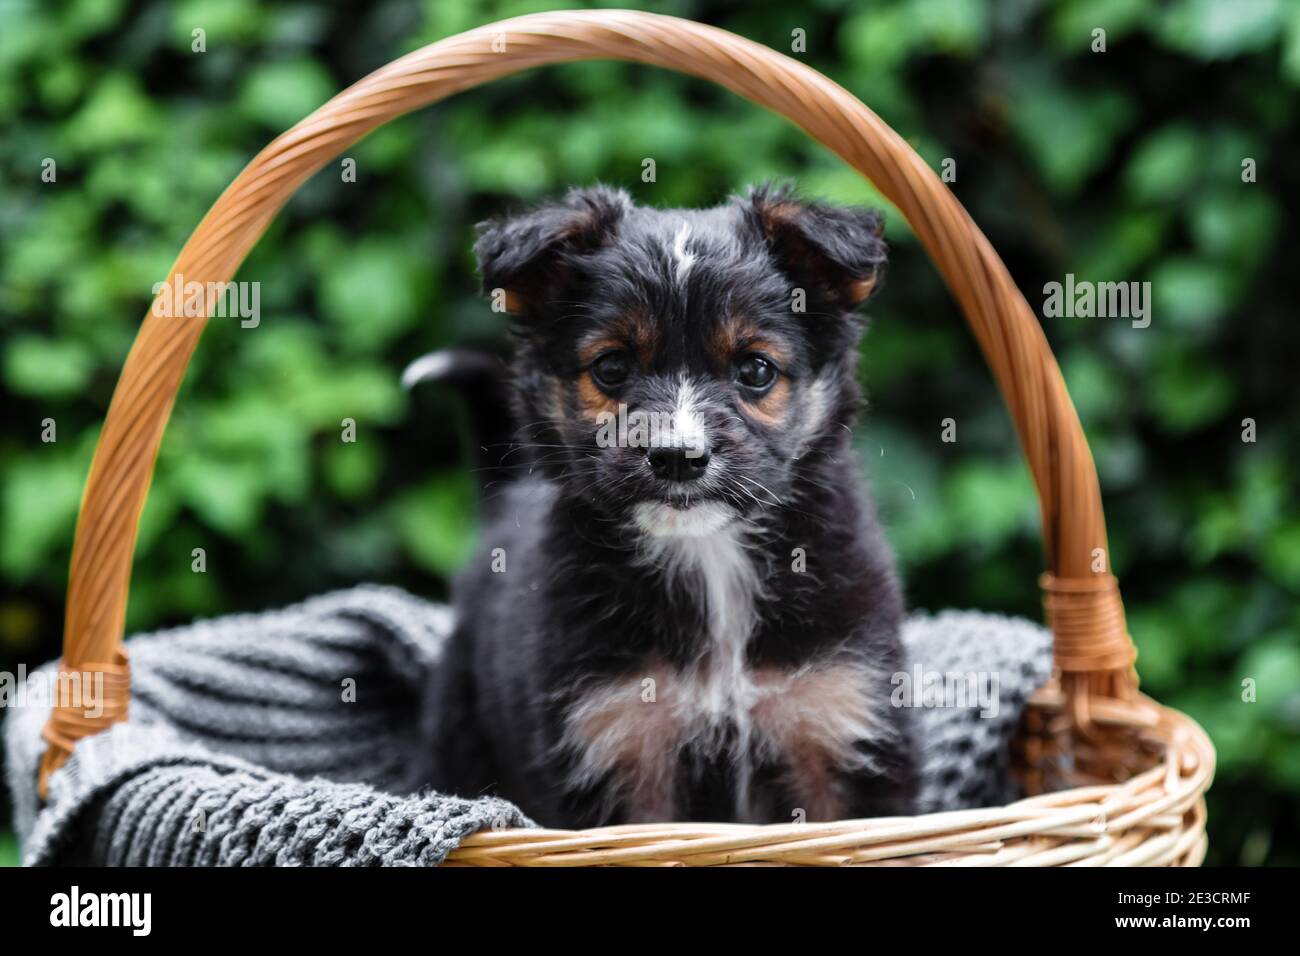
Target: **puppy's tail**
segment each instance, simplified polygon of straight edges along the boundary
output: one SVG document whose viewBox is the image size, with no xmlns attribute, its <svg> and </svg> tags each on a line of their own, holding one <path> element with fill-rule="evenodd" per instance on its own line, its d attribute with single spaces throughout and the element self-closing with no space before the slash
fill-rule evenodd
<svg viewBox="0 0 1300 956">
<path fill-rule="evenodd" d="M 510 477 L 511 423 L 508 368 L 501 358 L 489 352 L 471 348 L 450 348 L 429 353 L 414 360 L 402 373 L 401 383 L 408 391 L 431 381 L 452 385 L 465 398 L 475 449 L 475 463 L 481 491 Z"/>
</svg>

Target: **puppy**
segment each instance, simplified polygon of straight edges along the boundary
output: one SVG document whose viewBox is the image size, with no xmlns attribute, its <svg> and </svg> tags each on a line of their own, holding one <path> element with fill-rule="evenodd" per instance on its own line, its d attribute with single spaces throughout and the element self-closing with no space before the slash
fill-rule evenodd
<svg viewBox="0 0 1300 956">
<path fill-rule="evenodd" d="M 624 192 L 595 186 L 523 215 L 482 225 L 476 251 L 485 289 L 510 312 L 516 347 L 508 376 L 514 440 L 486 445 L 488 486 L 480 553 L 453 585 L 457 627 L 437 668 L 428 699 L 429 781 L 438 790 L 472 796 L 492 792 L 515 802 L 544 826 L 569 827 L 656 821 L 784 822 L 908 814 L 914 798 L 914 751 L 904 711 L 890 706 L 891 675 L 900 670 L 901 589 L 849 441 L 861 398 L 856 379 L 861 307 L 880 277 L 886 256 L 877 213 L 798 200 L 789 190 L 764 187 L 705 211 L 637 207 Z M 458 352 L 425 360 L 424 372 L 467 382 L 488 366 Z"/>
</svg>

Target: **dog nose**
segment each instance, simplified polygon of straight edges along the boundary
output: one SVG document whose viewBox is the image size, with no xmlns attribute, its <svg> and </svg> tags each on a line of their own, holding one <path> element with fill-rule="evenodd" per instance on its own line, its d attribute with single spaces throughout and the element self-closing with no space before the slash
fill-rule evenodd
<svg viewBox="0 0 1300 956">
<path fill-rule="evenodd" d="M 701 448 L 671 447 L 651 447 L 646 454 L 653 473 L 661 479 L 682 482 L 696 480 L 703 475 L 710 459 L 710 452 Z"/>
</svg>

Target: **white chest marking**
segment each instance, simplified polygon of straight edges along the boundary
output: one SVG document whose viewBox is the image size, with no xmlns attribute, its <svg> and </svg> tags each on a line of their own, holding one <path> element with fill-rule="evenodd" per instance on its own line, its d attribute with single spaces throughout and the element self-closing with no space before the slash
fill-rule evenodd
<svg viewBox="0 0 1300 956">
<path fill-rule="evenodd" d="M 749 782 L 755 760 L 783 766 L 785 790 L 799 802 L 787 812 L 803 809 L 810 820 L 834 820 L 843 815 L 840 773 L 878 771 L 856 746 L 860 741 L 885 739 L 892 732 L 882 706 L 887 706 L 887 695 L 874 695 L 871 669 L 859 664 L 840 662 L 806 666 L 795 670 L 762 669 L 742 672 L 741 681 L 724 689 L 713 670 L 678 670 L 660 664 L 591 689 L 568 714 L 569 742 L 579 756 L 577 784 L 590 783 L 613 771 L 617 791 L 610 796 L 623 802 L 629 822 L 659 822 L 676 819 L 675 786 L 681 753 L 687 748 L 708 758 L 725 759 L 734 770 L 737 785 L 735 817 L 742 821 L 755 819 Z M 718 733 L 723 718 L 744 731 L 737 740 Z"/>
<path fill-rule="evenodd" d="M 669 580 L 697 594 L 706 616 L 708 637 L 702 657 L 690 671 L 693 676 L 691 683 L 699 696 L 701 713 L 726 717 L 737 694 L 744 698 L 747 683 L 746 652 L 756 621 L 756 603 L 762 591 L 757 569 L 747 550 L 744 527 L 735 523 L 702 535 L 648 538 L 644 546 L 646 556 Z"/>
<path fill-rule="evenodd" d="M 701 534 L 667 533 L 645 534 L 643 557 L 676 585 L 694 590 L 705 610 L 709 638 L 699 660 L 681 670 L 650 660 L 644 669 L 591 688 L 567 714 L 567 743 L 577 757 L 575 785 L 591 784 L 612 771 L 617 779 L 615 798 L 623 800 L 629 820 L 652 821 L 673 819 L 676 777 L 682 753 L 688 750 L 707 759 L 727 761 L 735 782 L 735 818 L 754 820 L 752 777 L 757 762 L 777 763 L 787 768 L 787 787 L 812 819 L 835 819 L 839 805 L 835 769 L 868 769 L 857 754 L 856 743 L 890 733 L 887 715 L 879 711 L 870 668 L 853 661 L 822 662 L 791 670 L 748 667 L 747 650 L 757 619 L 756 605 L 763 592 L 757 569 L 746 547 L 744 524 L 737 521 Z"/>
</svg>

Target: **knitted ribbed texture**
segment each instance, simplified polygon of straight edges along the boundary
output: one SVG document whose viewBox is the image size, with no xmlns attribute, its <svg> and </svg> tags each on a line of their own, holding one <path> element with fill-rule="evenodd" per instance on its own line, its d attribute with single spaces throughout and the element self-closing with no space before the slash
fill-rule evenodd
<svg viewBox="0 0 1300 956">
<path fill-rule="evenodd" d="M 958 680 L 973 674 L 975 686 L 995 689 L 996 711 L 983 716 L 976 700 L 966 707 L 922 707 L 918 712 L 917 728 L 923 752 L 919 814 L 1006 804 L 1021 797 L 1011 773 L 1009 743 L 1019 723 L 1029 696 L 1046 682 L 1052 671 L 1052 633 L 1028 620 L 968 611 L 945 611 L 934 616 L 915 614 L 905 623 L 903 637 L 913 675 L 918 664 L 924 674 L 954 674 Z"/>
<path fill-rule="evenodd" d="M 531 826 L 516 807 L 496 799 L 465 800 L 414 790 L 408 771 L 419 742 L 417 722 L 422 687 L 452 623 L 449 611 L 395 589 L 367 586 L 323 596 L 281 611 L 228 617 L 131 639 L 132 690 L 130 721 L 79 742 L 69 762 L 51 778 L 48 802 L 38 811 L 35 784 L 47 709 L 29 707 L 10 710 L 5 721 L 6 768 L 15 805 L 15 822 L 26 864 L 371 866 L 438 864 L 467 835 L 484 827 Z M 996 673 L 1000 682 L 997 717 L 982 719 L 975 708 L 925 707 L 916 712 L 924 749 L 922 811 L 1003 803 L 1014 791 L 1007 769 L 1007 742 L 1029 693 L 1046 679 L 1051 667 L 1051 635 L 1028 622 L 969 611 L 910 618 L 903 634 L 910 658 L 924 670 Z"/>
</svg>

